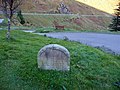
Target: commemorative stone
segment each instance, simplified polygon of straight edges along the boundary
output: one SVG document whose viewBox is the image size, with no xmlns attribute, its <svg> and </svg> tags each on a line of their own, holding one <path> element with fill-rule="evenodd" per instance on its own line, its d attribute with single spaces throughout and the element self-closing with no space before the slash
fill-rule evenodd
<svg viewBox="0 0 120 90">
<path fill-rule="evenodd" d="M 38 68 L 46 70 L 50 70 L 65 71 L 69 71 L 70 69 L 70 55 L 68 50 L 64 47 L 60 45 L 56 44 L 50 44 L 48 45 L 43 47 L 38 53 L 38 60 L 37 58 L 38 64 Z"/>
</svg>

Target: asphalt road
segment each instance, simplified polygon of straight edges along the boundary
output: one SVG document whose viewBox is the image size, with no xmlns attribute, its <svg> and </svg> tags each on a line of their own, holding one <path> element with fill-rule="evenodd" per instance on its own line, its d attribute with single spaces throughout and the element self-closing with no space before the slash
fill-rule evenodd
<svg viewBox="0 0 120 90">
<path fill-rule="evenodd" d="M 117 34 L 113 35 L 115 34 L 105 34 L 91 33 L 70 33 L 60 32 L 58 33 L 44 33 L 43 35 L 45 34 L 49 37 L 63 39 L 66 37 L 70 40 L 79 42 L 93 47 L 101 47 L 105 49 L 106 50 L 111 51 L 116 54 L 119 54 L 120 56 L 120 35 L 115 35 Z"/>
</svg>

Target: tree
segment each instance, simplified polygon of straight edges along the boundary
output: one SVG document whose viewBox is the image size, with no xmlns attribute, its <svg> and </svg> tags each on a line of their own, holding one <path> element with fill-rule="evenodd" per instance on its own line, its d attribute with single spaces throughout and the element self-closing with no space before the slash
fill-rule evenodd
<svg viewBox="0 0 120 90">
<path fill-rule="evenodd" d="M 112 20 L 112 23 L 108 26 L 115 31 L 120 31 L 120 2 L 117 6 L 119 7 L 116 9 L 115 10 L 115 15 Z"/>
<path fill-rule="evenodd" d="M 25 24 L 25 20 L 22 14 L 21 10 L 20 9 L 17 13 L 17 15 L 18 19 L 21 24 Z"/>
<path fill-rule="evenodd" d="M 12 18 L 14 14 L 17 10 L 20 5 L 22 4 L 22 0 L 0 0 L 1 4 L 0 6 L 1 6 L 3 13 L 8 20 L 8 28 L 6 36 L 6 37 L 9 41 L 10 37 L 11 25 Z"/>
</svg>

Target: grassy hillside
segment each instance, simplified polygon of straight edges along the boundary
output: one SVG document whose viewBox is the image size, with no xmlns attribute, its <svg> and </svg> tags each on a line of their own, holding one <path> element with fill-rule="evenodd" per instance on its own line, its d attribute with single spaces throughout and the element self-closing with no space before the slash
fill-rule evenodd
<svg viewBox="0 0 120 90">
<path fill-rule="evenodd" d="M 114 87 L 114 83 L 120 81 L 120 57 L 107 54 L 97 49 L 93 48 L 74 42 L 63 41 L 61 40 L 48 38 L 41 36 L 23 32 L 19 31 L 11 31 L 11 33 L 12 39 L 8 42 L 5 37 L 6 31 L 0 31 L 0 90 L 72 90 L 117 90 L 120 88 L 115 86 Z M 37 54 L 39 50 L 40 49 L 44 46 L 49 44 L 53 44 L 54 43 L 59 44 L 65 47 L 70 51 L 71 57 L 70 64 L 71 62 L 71 68 L 70 72 L 66 72 L 50 71 L 39 70 L 37 67 Z"/>
<path fill-rule="evenodd" d="M 81 15 L 92 15 L 94 16 L 64 16 L 60 15 L 54 16 L 56 15 L 50 16 L 52 15 L 47 16 L 41 15 L 26 15 L 24 16 L 26 20 L 32 24 L 33 26 L 42 27 L 53 27 L 53 22 L 54 20 L 58 22 L 58 23 L 63 25 L 67 28 L 70 28 L 78 30 L 106 30 L 111 21 L 111 17 L 107 17 L 107 15 L 109 15 L 113 13 L 114 12 L 113 8 L 114 9 L 118 3 L 118 0 L 85 0 L 63 0 L 64 4 L 67 5 L 72 13 L 79 13 Z M 61 2 L 61 0 L 30 0 L 26 0 L 22 7 L 22 10 L 25 12 L 30 12 L 35 13 L 33 12 L 40 13 L 47 13 L 56 11 L 58 7 Z M 102 15 L 104 16 L 96 16 L 94 15 Z"/>
<path fill-rule="evenodd" d="M 47 12 L 56 11 L 58 7 L 61 2 L 64 2 L 65 5 L 68 6 L 69 10 L 73 13 L 88 14 L 92 15 L 93 14 L 105 15 L 106 14 L 112 14 L 114 13 L 114 9 L 116 9 L 119 2 L 119 0 L 23 0 L 23 3 L 21 7 L 20 8 L 25 12 Z M 1 0 L 0 3 L 1 5 Z"/>
<path fill-rule="evenodd" d="M 116 6 L 119 0 L 85 0 L 63 0 L 64 4 L 67 5 L 72 13 L 79 13 L 79 15 L 65 15 L 67 16 L 61 15 L 39 15 L 39 13 L 47 13 L 56 11 L 58 7 L 61 2 L 61 0 L 25 0 L 25 1 L 21 7 L 22 11 L 26 13 L 26 12 L 37 13 L 38 13 L 38 15 L 32 14 L 34 15 L 27 14 L 29 15 L 24 15 L 26 22 L 29 22 L 29 26 L 34 25 L 32 26 L 39 27 L 54 27 L 53 22 L 56 21 L 61 25 L 64 25 L 66 29 L 67 28 L 70 28 L 78 30 L 107 30 L 108 26 L 111 22 L 111 18 L 113 18 L 108 16 L 112 13 L 113 13 L 113 10 Z M 92 16 L 78 16 L 80 15 L 94 15 Z M 101 16 L 95 16 L 97 15 L 103 15 Z"/>
<path fill-rule="evenodd" d="M 37 14 L 34 14 L 30 15 L 24 15 L 25 20 L 32 24 L 33 26 L 40 27 L 54 27 L 54 21 L 58 21 L 56 22 L 60 25 L 64 25 L 66 27 L 64 28 L 69 28 L 77 30 L 107 30 L 107 28 L 109 24 L 111 21 L 111 17 L 97 16 L 87 16 L 71 15 L 43 15 Z"/>
<path fill-rule="evenodd" d="M 70 11 L 74 13 L 87 14 L 101 14 L 99 15 L 103 14 L 102 15 L 106 14 L 102 12 L 105 12 L 110 14 L 114 13 L 114 10 L 112 9 L 115 9 L 117 4 L 118 4 L 119 0 L 28 0 L 30 1 L 26 0 L 25 1 L 25 2 L 22 7 L 22 9 L 26 12 L 45 12 L 56 11 L 61 1 L 63 1 L 65 4 L 66 5 L 69 7 Z"/>
<path fill-rule="evenodd" d="M 114 13 L 114 9 L 118 6 L 115 5 L 118 5 L 119 0 L 75 0 L 81 3 L 83 3 L 87 5 L 95 8 L 102 11 L 106 12 L 110 14 L 113 14 Z"/>
<path fill-rule="evenodd" d="M 25 26 L 38 28 L 43 27 L 47 27 L 47 28 L 49 27 L 54 28 L 54 21 L 55 21 L 60 25 L 66 26 L 64 27 L 67 29 L 71 29 L 80 30 L 78 31 L 83 30 L 102 30 L 107 31 L 108 26 L 111 22 L 112 18 L 111 17 L 103 16 L 98 16 L 92 15 L 94 16 L 90 15 L 92 16 L 83 16 L 85 15 L 81 16 L 80 14 L 66 15 L 56 15 L 54 14 L 50 15 L 35 13 L 29 14 L 30 13 L 26 14 L 23 14 L 24 18 L 26 22 L 24 25 Z M 21 26 L 17 19 L 19 19 L 15 16 L 17 15 L 15 15 L 13 20 L 15 25 L 17 26 Z M 4 18 L 1 14 L 0 17 L 0 18 Z"/>
</svg>

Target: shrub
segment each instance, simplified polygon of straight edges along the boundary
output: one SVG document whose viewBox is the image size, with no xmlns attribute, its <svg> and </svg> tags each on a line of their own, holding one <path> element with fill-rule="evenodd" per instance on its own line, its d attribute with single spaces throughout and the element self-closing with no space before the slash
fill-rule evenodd
<svg viewBox="0 0 120 90">
<path fill-rule="evenodd" d="M 21 10 L 19 11 L 18 11 L 17 15 L 18 19 L 21 24 L 25 24 L 25 20 L 22 14 Z"/>
</svg>

